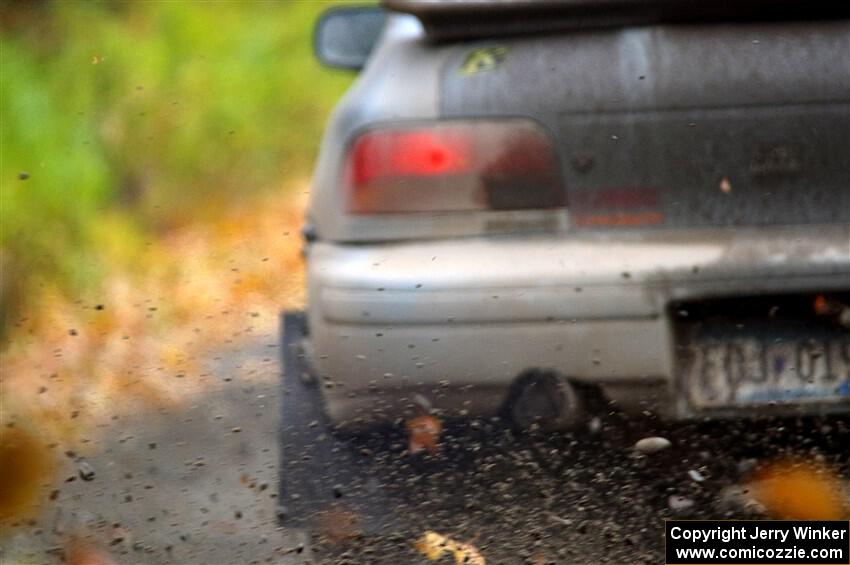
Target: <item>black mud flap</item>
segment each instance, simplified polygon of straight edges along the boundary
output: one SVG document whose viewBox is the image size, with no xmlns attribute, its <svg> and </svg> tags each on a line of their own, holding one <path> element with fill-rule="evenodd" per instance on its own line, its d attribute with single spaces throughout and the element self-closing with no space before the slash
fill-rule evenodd
<svg viewBox="0 0 850 565">
<path fill-rule="evenodd" d="M 282 388 L 280 489 L 278 515 L 283 526 L 310 529 L 320 527 L 324 516 L 331 516 L 338 521 L 341 516 L 349 517 L 357 531 L 365 535 L 376 535 L 398 526 L 398 515 L 393 511 L 397 506 L 388 479 L 382 477 L 375 452 L 360 438 L 339 433 L 333 429 L 324 409 L 320 378 L 312 373 L 305 358 L 303 344 L 307 336 L 306 315 L 302 312 L 284 312 L 282 316 L 282 358 L 283 365 Z"/>
</svg>

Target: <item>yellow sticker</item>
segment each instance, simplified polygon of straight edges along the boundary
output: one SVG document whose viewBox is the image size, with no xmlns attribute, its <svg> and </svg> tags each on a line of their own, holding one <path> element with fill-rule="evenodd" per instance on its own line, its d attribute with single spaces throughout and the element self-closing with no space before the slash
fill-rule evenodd
<svg viewBox="0 0 850 565">
<path fill-rule="evenodd" d="M 469 53 L 465 59 L 459 70 L 460 74 L 465 75 L 470 75 L 492 70 L 502 64 L 506 57 L 508 50 L 506 47 L 487 47 L 477 49 Z"/>
</svg>

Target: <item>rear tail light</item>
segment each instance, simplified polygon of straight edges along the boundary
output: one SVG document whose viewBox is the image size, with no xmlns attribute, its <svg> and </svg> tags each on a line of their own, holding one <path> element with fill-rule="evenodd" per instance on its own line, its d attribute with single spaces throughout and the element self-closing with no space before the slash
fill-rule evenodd
<svg viewBox="0 0 850 565">
<path fill-rule="evenodd" d="M 550 139 L 535 122 L 513 119 L 495 122 L 485 121 L 466 121 L 444 122 L 426 126 L 385 128 L 367 131 L 355 139 L 348 153 L 344 176 L 348 212 L 354 214 L 540 209 L 564 207 L 565 194 L 555 153 Z"/>
</svg>

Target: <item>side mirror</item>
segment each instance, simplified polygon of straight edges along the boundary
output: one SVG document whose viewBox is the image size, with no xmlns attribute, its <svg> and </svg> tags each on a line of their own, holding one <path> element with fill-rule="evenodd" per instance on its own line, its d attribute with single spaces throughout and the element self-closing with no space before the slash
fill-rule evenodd
<svg viewBox="0 0 850 565">
<path fill-rule="evenodd" d="M 387 18 L 387 13 L 383 8 L 373 6 L 331 8 L 321 15 L 316 25 L 314 33 L 314 52 L 319 61 L 327 66 L 358 70 L 364 66 L 379 38 Z"/>
</svg>

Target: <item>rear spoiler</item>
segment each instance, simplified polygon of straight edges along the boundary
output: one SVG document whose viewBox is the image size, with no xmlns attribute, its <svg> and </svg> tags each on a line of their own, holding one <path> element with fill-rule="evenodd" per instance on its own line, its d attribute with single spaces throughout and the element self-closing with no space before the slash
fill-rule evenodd
<svg viewBox="0 0 850 565">
<path fill-rule="evenodd" d="M 656 0 L 383 0 L 385 6 L 391 10 L 415 15 L 422 23 L 429 38 L 436 41 L 523 34 L 535 34 L 593 28 L 636 26 L 662 23 L 805 20 L 850 18 L 850 2 L 821 0 Z"/>
</svg>

